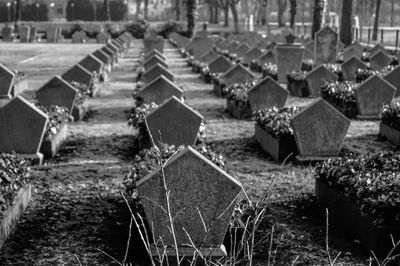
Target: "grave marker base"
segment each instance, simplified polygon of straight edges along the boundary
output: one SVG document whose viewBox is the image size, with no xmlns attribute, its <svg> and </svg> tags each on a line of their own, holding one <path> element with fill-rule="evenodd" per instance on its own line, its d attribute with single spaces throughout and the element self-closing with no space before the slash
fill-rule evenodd
<svg viewBox="0 0 400 266">
<path fill-rule="evenodd" d="M 400 130 L 398 130 L 387 125 L 381 122 L 380 125 L 380 129 L 379 134 L 384 137 L 386 138 L 386 140 L 393 144 L 394 144 L 395 147 L 400 148 Z"/>
<path fill-rule="evenodd" d="M 371 121 L 375 120 L 379 120 L 380 118 L 378 114 L 368 115 L 362 115 L 360 114 L 356 116 L 356 119 L 359 120 L 369 121 L 373 120 Z"/>
<path fill-rule="evenodd" d="M 32 166 L 33 165 L 42 165 L 44 156 L 42 153 L 38 152 L 37 154 L 17 154 L 20 156 L 25 160 L 27 164 Z"/>
<path fill-rule="evenodd" d="M 214 84 L 213 86 L 213 90 L 216 96 L 222 98 L 220 97 L 224 97 L 223 90 L 223 86 L 218 84 Z"/>
<path fill-rule="evenodd" d="M 61 147 L 62 147 L 66 140 L 68 135 L 68 126 L 69 125 L 65 124 L 60 127 L 60 128 L 56 135 L 54 135 L 52 139 L 50 141 L 46 140 L 43 141 L 40 151 L 44 156 L 46 158 L 53 158 L 57 153 Z"/>
<path fill-rule="evenodd" d="M 14 204 L 8 209 L 0 223 L 0 250 L 6 240 L 11 234 L 15 228 L 20 217 L 25 211 L 31 199 L 32 195 L 32 185 L 26 185 L 20 189 L 15 197 Z"/>
<path fill-rule="evenodd" d="M 339 158 L 337 157 L 339 156 L 307 156 L 297 155 L 295 158 L 295 162 L 298 164 L 312 164 L 325 161 L 329 159 Z"/>
</svg>

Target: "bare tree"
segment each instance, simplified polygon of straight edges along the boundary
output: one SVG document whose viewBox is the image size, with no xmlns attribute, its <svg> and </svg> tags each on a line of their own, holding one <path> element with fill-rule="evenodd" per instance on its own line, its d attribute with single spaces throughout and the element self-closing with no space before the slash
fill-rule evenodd
<svg viewBox="0 0 400 266">
<path fill-rule="evenodd" d="M 290 4 L 290 28 L 294 29 L 295 21 L 296 12 L 297 6 L 297 1 L 295 0 L 289 0 Z"/>
<path fill-rule="evenodd" d="M 232 0 L 218 0 L 218 6 L 223 10 L 224 14 L 224 26 L 227 27 L 229 26 L 229 2 Z"/>
<path fill-rule="evenodd" d="M 380 8 L 381 4 L 381 0 L 376 0 L 376 2 L 375 17 L 373 31 L 372 40 L 376 41 L 377 39 L 378 34 L 379 18 Z"/>
<path fill-rule="evenodd" d="M 342 7 L 342 17 L 341 21 L 340 38 L 342 42 L 346 45 L 347 45 L 351 44 L 352 40 L 352 16 L 353 0 L 343 0 Z"/>
<path fill-rule="evenodd" d="M 322 25 L 323 19 L 324 3 L 325 5 L 324 0 L 314 0 L 313 15 L 312 35 L 313 36 L 311 36 L 313 40 L 316 32 L 320 30 Z M 343 2 L 347 1 L 348 0 L 343 0 Z"/>
<path fill-rule="evenodd" d="M 111 18 L 110 13 L 110 7 L 109 2 L 108 0 L 104 0 L 103 3 L 103 8 L 105 15 L 106 21 L 110 21 Z"/>
<path fill-rule="evenodd" d="M 237 5 L 240 0 L 228 0 L 230 5 L 230 8 L 231 10 L 234 23 L 234 29 L 235 33 L 239 33 L 239 18 L 237 9 Z"/>
<path fill-rule="evenodd" d="M 181 11 L 181 0 L 175 0 L 175 6 L 174 10 L 175 8 L 176 17 L 176 21 L 180 21 Z"/>
<path fill-rule="evenodd" d="M 18 30 L 18 26 L 17 24 L 19 20 L 21 17 L 21 0 L 17 0 L 16 3 L 14 18 L 14 30 L 16 31 Z"/>
<path fill-rule="evenodd" d="M 255 6 L 254 14 L 256 14 L 256 23 L 259 24 L 265 25 L 267 20 L 267 13 L 266 15 L 267 2 L 269 1 L 265 0 L 258 0 L 256 5 Z"/>
<path fill-rule="evenodd" d="M 287 0 L 277 0 L 278 8 L 278 26 L 280 27 L 284 27 L 285 25 L 285 24 L 283 20 L 283 15 L 287 8 Z"/>
<path fill-rule="evenodd" d="M 149 0 L 144 0 L 144 18 L 147 19 L 148 17 L 148 8 Z"/>
<path fill-rule="evenodd" d="M 187 28 L 188 36 L 191 38 L 194 32 L 196 21 L 197 4 L 197 0 L 186 0 L 187 2 Z"/>
</svg>

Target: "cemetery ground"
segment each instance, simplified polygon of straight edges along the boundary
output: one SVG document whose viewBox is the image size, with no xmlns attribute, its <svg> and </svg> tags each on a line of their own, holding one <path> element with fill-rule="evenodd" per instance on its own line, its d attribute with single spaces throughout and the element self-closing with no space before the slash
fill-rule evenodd
<svg viewBox="0 0 400 266">
<path fill-rule="evenodd" d="M 111 78 L 105 85 L 99 97 L 89 99 L 90 111 L 84 121 L 71 124 L 68 142 L 55 158 L 48 161 L 46 165 L 33 167 L 35 192 L 34 198 L 14 233 L 7 241 L 0 252 L 0 265 L 80 265 L 118 265 L 101 251 L 123 261 L 129 233 L 129 213 L 119 191 L 123 190 L 122 179 L 129 170 L 134 154 L 133 142 L 135 132 L 128 126 L 125 113 L 134 105 L 131 90 L 134 86 L 136 62 L 143 41 L 137 40 L 111 74 Z M 268 193 L 266 215 L 257 234 L 257 244 L 254 265 L 267 265 L 269 261 L 275 265 L 327 265 L 325 220 L 314 203 L 314 179 L 312 166 L 300 166 L 289 162 L 282 166 L 274 162 L 253 139 L 255 122 L 232 119 L 225 111 L 225 99 L 217 98 L 211 93 L 213 85 L 207 85 L 191 72 L 185 61 L 175 49 L 168 45 L 164 53 L 171 70 L 175 75 L 177 83 L 183 87 L 187 103 L 203 115 L 206 122 L 207 144 L 225 156 L 229 166 L 240 179 L 249 198 L 254 201 L 261 200 Z M 62 73 L 88 53 L 98 48 L 96 44 L 75 45 L 69 44 L 8 44 L 0 43 L 2 63 L 27 74 L 32 91 L 55 75 Z M 392 146 L 378 137 L 378 122 L 352 121 L 345 140 L 343 151 L 363 153 L 393 150 Z M 362 250 L 359 244 L 336 232 L 329 232 L 329 249 L 334 258 L 340 250 L 338 262 L 349 265 L 368 265 L 370 254 Z M 286 105 L 304 106 L 309 103 L 310 99 L 290 97 Z M 133 250 L 137 250 L 137 239 L 131 245 Z"/>
</svg>

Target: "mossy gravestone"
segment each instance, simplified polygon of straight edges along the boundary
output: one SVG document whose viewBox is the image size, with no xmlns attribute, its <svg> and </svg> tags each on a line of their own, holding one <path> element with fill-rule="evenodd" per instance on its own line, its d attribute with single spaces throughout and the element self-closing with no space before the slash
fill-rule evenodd
<svg viewBox="0 0 400 266">
<path fill-rule="evenodd" d="M 249 81 L 252 81 L 257 78 L 251 71 L 240 64 L 237 64 L 233 66 L 233 67 L 223 74 L 222 78 L 225 82 L 226 86 L 233 85 L 231 84 L 238 83 L 245 83 Z"/>
<path fill-rule="evenodd" d="M 370 62 L 370 64 L 371 68 L 379 70 L 389 66 L 392 60 L 391 56 L 389 56 L 386 52 L 379 50 L 373 54 L 371 54 L 369 62 Z"/>
<path fill-rule="evenodd" d="M 156 54 L 155 54 L 149 58 L 148 59 L 144 61 L 143 66 L 145 70 L 148 70 L 157 64 L 159 64 L 163 66 L 164 68 L 168 68 L 169 67 L 165 60 L 161 58 L 161 57 Z"/>
<path fill-rule="evenodd" d="M 174 83 L 162 75 L 155 79 L 144 87 L 140 92 L 141 97 L 142 96 L 144 103 L 149 103 L 153 102 L 157 104 L 161 104 L 166 100 L 173 96 L 175 96 L 180 99 L 183 98 L 183 90 Z"/>
<path fill-rule="evenodd" d="M 359 59 L 354 56 L 343 63 L 342 64 L 341 66 L 344 80 L 353 81 L 355 80 L 357 70 L 360 69 L 365 69 L 367 68 L 365 64 Z"/>
<path fill-rule="evenodd" d="M 327 63 L 331 63 L 335 62 L 336 58 L 337 50 L 337 46 L 338 34 L 329 27 L 325 27 L 318 31 L 315 35 L 315 51 L 314 49 L 315 54 L 314 58 L 316 65 Z"/>
<path fill-rule="evenodd" d="M 309 89 L 309 95 L 312 96 L 319 96 L 321 86 L 328 82 L 338 81 L 338 76 L 334 73 L 332 72 L 323 65 L 318 66 L 318 67 L 307 73 L 306 78 Z"/>
<path fill-rule="evenodd" d="M 396 88 L 396 92 L 395 95 L 396 97 L 400 95 L 400 66 L 395 67 L 390 73 L 386 74 L 383 78 Z"/>
<path fill-rule="evenodd" d="M 0 110 L 0 153 L 11 153 L 15 152 L 24 156 L 37 160 L 42 161 L 43 155 L 39 153 L 39 152 L 48 122 L 48 118 L 46 114 L 25 99 L 20 96 L 14 98 L 2 108 Z"/>
<path fill-rule="evenodd" d="M 156 109 L 146 116 L 149 132 L 152 136 L 155 145 L 159 145 L 162 143 L 178 146 L 183 145 L 194 145 L 196 140 L 199 129 L 203 118 L 201 115 L 185 104 L 179 99 L 174 96 L 173 97 L 164 102 Z"/>
<path fill-rule="evenodd" d="M 68 108 L 70 115 L 72 112 L 76 96 L 78 92 L 74 87 L 60 77 L 56 76 L 40 88 L 36 93 L 36 97 L 40 105 L 42 105 L 46 107 L 50 107 L 52 105 L 64 106 L 64 107 Z"/>
<path fill-rule="evenodd" d="M 146 83 L 148 83 L 154 80 L 162 75 L 171 81 L 175 80 L 174 79 L 174 75 L 167 69 L 161 65 L 159 64 L 157 64 L 148 70 L 143 74 L 143 78 Z"/>
<path fill-rule="evenodd" d="M 176 154 L 166 163 L 164 170 L 165 184 L 169 192 L 170 214 L 174 219 L 174 223 L 176 242 L 181 255 L 187 253 L 192 256 L 193 250 L 187 246 L 191 239 L 194 245 L 203 249 L 218 248 L 222 243 L 228 228 L 235 204 L 241 191 L 241 186 L 238 180 L 232 177 L 191 147 L 187 147 Z M 149 228 L 154 228 L 153 232 L 155 240 L 162 239 L 162 245 L 159 241 L 157 245 L 170 247 L 174 246 L 174 239 L 169 229 L 170 227 L 168 215 L 162 209 L 166 210 L 166 192 L 164 188 L 164 178 L 159 170 L 146 176 L 137 182 L 138 194 L 145 213 Z M 185 249 L 190 251 L 184 253 Z M 215 254 L 219 252 L 214 250 Z"/>
<path fill-rule="evenodd" d="M 232 63 L 227 59 L 223 56 L 218 56 L 217 58 L 210 62 L 208 66 L 210 70 L 210 73 L 224 73 L 229 70 L 232 66 Z"/>
<path fill-rule="evenodd" d="M 161 53 L 163 53 L 164 45 L 164 40 L 162 37 L 158 36 L 153 36 L 149 37 L 145 37 L 143 40 L 144 50 L 144 54 L 146 54 L 156 49 L 157 50 Z"/>
<path fill-rule="evenodd" d="M 304 46 L 300 45 L 276 45 L 276 59 L 278 70 L 278 79 L 280 83 L 286 83 L 286 75 L 293 71 L 300 71 L 304 53 Z"/>
<path fill-rule="evenodd" d="M 94 73 L 94 72 L 98 74 L 102 72 L 103 68 L 103 64 L 101 60 L 90 54 L 88 55 L 80 61 L 79 62 L 78 64 L 87 70 L 92 73 Z"/>
<path fill-rule="evenodd" d="M 328 158 L 338 156 L 351 121 L 327 102 L 320 98 L 319 98 L 295 115 L 291 121 L 299 154 L 296 158 L 301 162 L 316 161 L 324 160 Z"/>
<path fill-rule="evenodd" d="M 385 80 L 375 75 L 370 77 L 359 85 L 355 90 L 355 96 L 358 110 L 359 114 L 356 118 L 363 119 L 379 119 L 379 113 L 383 106 L 391 102 L 395 94 L 396 88 Z"/>
<path fill-rule="evenodd" d="M 13 85 L 14 81 L 15 74 L 10 70 L 6 67 L 4 65 L 0 64 L 0 98 L 11 98 Z"/>
<path fill-rule="evenodd" d="M 76 64 L 71 68 L 64 73 L 61 77 L 69 83 L 76 82 L 86 85 L 88 87 L 90 87 L 92 83 L 93 79 L 93 74 L 80 65 Z"/>
<path fill-rule="evenodd" d="M 281 108 L 285 105 L 289 92 L 277 83 L 276 81 L 269 77 L 266 77 L 249 90 L 247 94 L 252 112 L 254 112 L 260 109 L 266 108 L 270 108 L 275 106 Z"/>
</svg>

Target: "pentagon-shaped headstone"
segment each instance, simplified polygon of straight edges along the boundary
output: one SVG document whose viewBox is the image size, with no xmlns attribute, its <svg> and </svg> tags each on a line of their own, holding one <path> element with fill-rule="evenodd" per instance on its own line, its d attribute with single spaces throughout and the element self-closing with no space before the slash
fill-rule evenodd
<svg viewBox="0 0 400 266">
<path fill-rule="evenodd" d="M 20 42 L 29 42 L 30 40 L 30 32 L 31 28 L 28 26 L 19 26 L 18 29 L 18 33 L 20 40 Z"/>
<path fill-rule="evenodd" d="M 317 96 L 319 95 L 321 86 L 325 84 L 327 82 L 333 82 L 338 80 L 338 76 L 334 73 L 332 72 L 323 65 L 320 65 L 312 70 L 312 71 L 308 72 L 306 76 L 306 79 L 310 92 L 309 91 L 310 96 Z"/>
<path fill-rule="evenodd" d="M 2 28 L 2 37 L 3 41 L 11 41 L 13 29 L 10 27 L 6 26 Z"/>
<path fill-rule="evenodd" d="M 163 53 L 164 45 L 164 40 L 163 38 L 159 36 L 154 36 L 156 37 L 146 37 L 143 39 L 144 47 L 144 54 L 146 54 L 156 49 L 157 50 L 161 53 Z"/>
<path fill-rule="evenodd" d="M 115 46 L 117 49 L 119 53 L 123 53 L 124 52 L 124 48 L 123 44 L 115 39 L 112 39 L 107 42 L 107 43 Z"/>
<path fill-rule="evenodd" d="M 343 60 L 346 61 L 352 58 L 353 57 L 355 57 L 359 59 L 362 57 L 363 51 L 356 48 L 352 46 L 348 46 L 350 47 L 346 47 L 343 52 Z"/>
<path fill-rule="evenodd" d="M 105 46 L 104 46 L 99 49 L 110 57 L 114 59 L 115 61 L 117 57 L 117 55 L 112 50 Z"/>
<path fill-rule="evenodd" d="M 260 64 L 263 65 L 269 63 L 274 64 L 276 63 L 275 58 L 276 60 L 276 57 L 275 53 L 271 50 L 269 50 L 265 52 L 260 58 Z"/>
<path fill-rule="evenodd" d="M 224 73 L 227 71 L 232 67 L 232 63 L 227 59 L 223 56 L 219 56 L 211 62 L 209 64 L 210 73 Z"/>
<path fill-rule="evenodd" d="M 261 50 L 259 48 L 255 47 L 251 49 L 245 54 L 245 58 L 246 57 L 248 61 L 256 60 L 260 58 L 263 54 Z"/>
<path fill-rule="evenodd" d="M 376 44 L 370 51 L 371 56 L 372 55 L 379 51 L 385 52 L 386 54 L 386 51 L 384 47 L 380 44 Z"/>
<path fill-rule="evenodd" d="M 201 56 L 206 52 L 213 48 L 214 45 L 212 40 L 208 38 L 200 37 L 202 38 L 195 38 L 194 41 L 192 48 L 193 48 L 193 54 L 194 58 L 198 59 Z"/>
<path fill-rule="evenodd" d="M 388 104 L 391 102 L 395 94 L 396 88 L 385 80 L 375 75 L 370 77 L 359 85 L 355 90 L 355 96 L 358 110 L 359 114 L 358 118 L 363 119 L 378 119 L 380 110 L 382 109 L 383 105 Z"/>
<path fill-rule="evenodd" d="M 281 86 L 274 80 L 269 77 L 266 77 L 247 92 L 250 105 L 252 112 L 265 108 L 270 108 L 275 106 L 279 108 L 283 107 L 289 94 L 289 92 Z"/>
<path fill-rule="evenodd" d="M 143 76 L 144 81 L 148 83 L 161 76 L 162 75 L 163 75 L 172 82 L 174 80 L 174 76 L 169 70 L 165 68 L 161 65 L 159 64 L 157 64 L 155 65 L 144 73 Z"/>
<path fill-rule="evenodd" d="M 386 52 L 379 50 L 370 56 L 370 60 L 369 60 L 371 68 L 376 69 L 382 69 L 386 67 L 391 64 L 392 58 Z"/>
<path fill-rule="evenodd" d="M 315 54 L 314 58 L 316 65 L 335 62 L 336 58 L 337 50 L 337 46 L 338 34 L 329 27 L 325 27 L 318 31 L 315 35 L 315 48 L 314 50 Z"/>
<path fill-rule="evenodd" d="M 99 49 L 92 53 L 92 55 L 98 59 L 102 62 L 104 63 L 102 64 L 109 64 L 110 62 L 110 56 L 108 55 L 103 51 Z"/>
<path fill-rule="evenodd" d="M 153 55 L 153 56 L 144 61 L 143 66 L 145 70 L 147 70 L 151 68 L 157 64 L 159 64 L 163 66 L 164 68 L 168 68 L 168 64 L 160 57 L 156 54 Z"/>
<path fill-rule="evenodd" d="M 113 44 L 109 42 L 105 45 L 105 46 L 113 52 L 115 56 L 118 56 L 120 52 L 118 48 L 118 47 Z"/>
<path fill-rule="evenodd" d="M 140 91 L 140 95 L 142 96 L 145 103 L 149 103 L 153 102 L 157 104 L 161 104 L 168 99 L 173 96 L 175 96 L 180 99 L 183 98 L 183 90 L 176 85 L 176 84 L 172 82 L 168 79 L 162 75 L 155 79 L 147 85 Z"/>
<path fill-rule="evenodd" d="M 155 55 L 156 55 L 165 61 L 166 61 L 166 59 L 164 55 L 156 49 L 153 50 L 148 53 L 144 55 L 144 59 L 146 60 Z"/>
<path fill-rule="evenodd" d="M 256 46 L 257 48 L 262 49 L 266 49 L 266 48 L 269 43 L 266 39 L 261 39 L 263 40 L 260 40 Z"/>
<path fill-rule="evenodd" d="M 217 47 L 223 50 L 227 50 L 228 47 L 230 43 L 228 40 L 225 40 L 217 44 Z"/>
<path fill-rule="evenodd" d="M 205 63 L 209 63 L 211 62 L 219 56 L 216 52 L 213 51 L 215 50 L 209 50 L 199 57 L 199 59 L 200 61 Z"/>
<path fill-rule="evenodd" d="M 11 98 L 12 89 L 13 87 L 15 74 L 10 70 L 6 67 L 4 65 L 0 64 L 0 98 Z"/>
<path fill-rule="evenodd" d="M 223 242 L 236 201 L 241 189 L 240 183 L 191 147 L 187 147 L 168 161 L 164 169 L 164 177 L 169 191 L 169 198 L 171 214 L 174 219 L 176 241 L 178 249 L 187 244 L 189 240 L 187 234 L 188 234 L 196 247 L 219 247 Z M 169 231 L 168 217 L 162 209 L 166 209 L 166 195 L 162 176 L 160 172 L 153 172 L 137 182 L 138 193 L 151 229 L 154 228 L 153 234 L 156 239 L 162 239 L 163 245 L 174 246 L 174 239 Z"/>
<path fill-rule="evenodd" d="M 162 143 L 178 146 L 183 145 L 194 145 L 196 141 L 197 136 L 203 117 L 198 113 L 174 96 L 163 103 L 156 109 L 146 116 L 149 131 L 151 134 L 155 145 L 159 145 Z M 160 136 L 159 132 L 161 132 L 161 140 Z"/>
<path fill-rule="evenodd" d="M 390 73 L 386 74 L 383 78 L 396 88 L 396 92 L 395 95 L 396 97 L 400 95 L 400 66 L 395 67 Z"/>
<path fill-rule="evenodd" d="M 107 42 L 109 39 L 110 38 L 109 35 L 104 32 L 99 32 L 96 36 L 97 43 L 107 43 Z"/>
<path fill-rule="evenodd" d="M 301 161 L 314 161 L 324 159 L 328 157 L 334 157 L 338 156 L 351 121 L 347 118 L 335 108 L 323 99 L 319 98 L 295 115 L 292 117 L 291 122 L 299 154 L 298 159 Z"/>
<path fill-rule="evenodd" d="M 236 49 L 235 53 L 236 53 L 238 57 L 242 57 L 252 48 L 250 47 L 246 44 L 243 44 L 241 45 Z"/>
<path fill-rule="evenodd" d="M 366 66 L 362 61 L 355 57 L 351 57 L 351 58 L 344 62 L 341 66 L 344 80 L 354 81 L 355 79 L 356 73 L 358 69 L 366 69 Z"/>
<path fill-rule="evenodd" d="M 304 52 L 304 46 L 300 45 L 277 45 L 276 48 L 276 59 L 278 70 L 278 80 L 282 83 L 286 83 L 286 75 L 293 71 L 299 71 L 301 68 Z"/>
<path fill-rule="evenodd" d="M 38 90 L 36 92 L 36 97 L 40 105 L 47 107 L 49 107 L 52 105 L 64 106 L 64 107 L 68 108 L 70 114 L 72 113 L 74 104 L 75 98 L 78 92 L 74 87 L 60 77 L 56 76 L 44 85 Z"/>
<path fill-rule="evenodd" d="M 87 36 L 85 32 L 83 31 L 75 31 L 72 35 L 72 43 L 85 43 L 86 41 Z"/>
<path fill-rule="evenodd" d="M 76 64 L 71 68 L 64 73 L 61 77 L 65 80 L 70 83 L 75 82 L 81 83 L 89 87 L 91 86 L 93 78 L 93 74 L 78 64 Z"/>
<path fill-rule="evenodd" d="M 15 152 L 19 154 L 43 157 L 39 152 L 48 122 L 48 116 L 38 108 L 20 96 L 14 98 L 2 108 L 0 110 L 0 153 L 11 153 Z"/>
<path fill-rule="evenodd" d="M 235 41 L 231 42 L 227 47 L 227 50 L 231 53 L 235 53 L 236 49 L 239 47 L 239 43 Z"/>
<path fill-rule="evenodd" d="M 103 64 L 101 60 L 90 54 L 89 54 L 78 63 L 81 66 L 87 70 L 92 73 L 96 72 L 98 74 L 102 71 L 103 67 Z"/>
<path fill-rule="evenodd" d="M 240 64 L 237 64 L 233 66 L 233 67 L 223 74 L 222 78 L 224 79 L 226 86 L 228 86 L 235 83 L 245 83 L 249 81 L 253 81 L 256 77 L 251 71 Z"/>
</svg>

